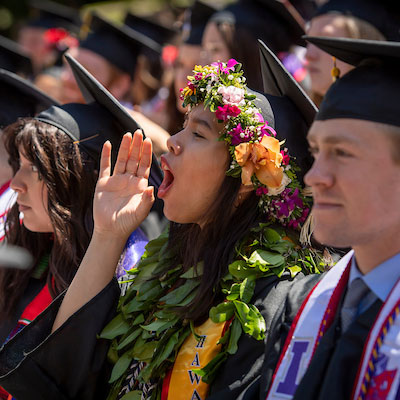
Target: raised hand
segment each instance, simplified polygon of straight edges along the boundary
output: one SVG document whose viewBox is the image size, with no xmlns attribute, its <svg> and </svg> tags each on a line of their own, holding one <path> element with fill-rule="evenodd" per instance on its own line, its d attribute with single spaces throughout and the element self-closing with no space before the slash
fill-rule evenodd
<svg viewBox="0 0 400 400">
<path fill-rule="evenodd" d="M 93 210 L 94 216 L 94 231 L 99 234 L 111 235 L 125 241 L 133 230 L 134 231 L 147 216 L 154 201 L 154 188 L 148 186 L 148 180 L 152 156 L 152 145 L 151 140 L 147 138 L 143 141 L 143 136 L 138 129 L 133 136 L 129 133 L 123 136 L 113 174 L 111 176 L 111 142 L 106 142 L 103 147 L 100 164 L 99 178 L 96 187 Z"/>
</svg>

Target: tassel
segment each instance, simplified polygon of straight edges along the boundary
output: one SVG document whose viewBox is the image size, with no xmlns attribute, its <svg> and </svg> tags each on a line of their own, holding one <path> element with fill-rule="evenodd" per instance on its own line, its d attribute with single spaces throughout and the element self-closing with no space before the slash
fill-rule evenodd
<svg viewBox="0 0 400 400">
<path fill-rule="evenodd" d="M 331 71 L 331 74 L 333 82 L 335 82 L 340 76 L 340 70 L 336 65 L 336 57 L 333 57 L 332 56 L 334 65 Z"/>
<path fill-rule="evenodd" d="M 314 217 L 313 216 L 312 211 L 310 211 L 310 213 L 301 229 L 300 234 L 300 239 L 299 237 L 300 242 L 302 245 L 311 246 L 311 236 L 312 236 L 315 225 Z"/>
</svg>

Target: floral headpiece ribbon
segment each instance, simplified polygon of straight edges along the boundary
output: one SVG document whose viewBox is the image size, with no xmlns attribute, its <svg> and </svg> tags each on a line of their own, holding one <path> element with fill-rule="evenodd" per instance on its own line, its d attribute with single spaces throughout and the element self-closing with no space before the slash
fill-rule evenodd
<svg viewBox="0 0 400 400">
<path fill-rule="evenodd" d="M 301 187 L 295 173 L 298 168 L 290 157 L 286 148 L 281 150 L 282 143 L 276 137 L 276 132 L 264 119 L 259 108 L 255 104 L 256 97 L 248 91 L 241 64 L 232 58 L 226 63 L 218 62 L 205 66 L 195 66 L 192 76 L 188 76 L 187 86 L 181 90 L 181 97 L 184 107 L 191 107 L 203 103 L 204 107 L 215 113 L 217 119 L 226 125 L 220 137 L 228 143 L 232 161 L 227 174 L 236 177 L 240 177 L 244 185 L 253 185 L 256 193 L 260 198 L 259 205 L 268 216 L 271 221 L 277 221 L 286 226 L 296 228 L 305 221 L 309 212 L 307 201 L 300 191 Z"/>
</svg>

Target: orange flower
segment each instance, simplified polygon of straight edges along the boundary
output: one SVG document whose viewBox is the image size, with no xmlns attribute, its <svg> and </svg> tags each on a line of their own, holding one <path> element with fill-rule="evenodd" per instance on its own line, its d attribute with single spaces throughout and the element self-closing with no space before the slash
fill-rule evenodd
<svg viewBox="0 0 400 400">
<path fill-rule="evenodd" d="M 281 167 L 282 159 L 283 158 L 280 152 L 280 145 L 278 140 L 273 137 L 264 135 L 260 143 L 241 143 L 235 147 L 235 159 L 242 168 L 242 183 L 245 185 L 252 185 L 251 178 L 254 173 L 260 182 L 270 188 L 277 188 L 281 185 L 283 177 L 283 168 Z"/>
</svg>

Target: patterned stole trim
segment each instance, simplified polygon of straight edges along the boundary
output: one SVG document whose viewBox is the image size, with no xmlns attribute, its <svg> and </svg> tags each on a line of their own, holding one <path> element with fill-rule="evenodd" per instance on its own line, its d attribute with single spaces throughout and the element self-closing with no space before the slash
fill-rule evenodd
<svg viewBox="0 0 400 400">
<path fill-rule="evenodd" d="M 23 328 L 30 323 L 45 309 L 49 306 L 52 301 L 52 299 L 47 283 L 45 285 L 32 301 L 29 303 L 21 315 L 16 326 L 6 339 L 5 344 L 13 337 Z"/>
<path fill-rule="evenodd" d="M 333 321 L 335 315 L 343 292 L 347 285 L 353 251 L 351 251 L 342 258 L 324 277 L 313 289 L 303 303 L 293 322 L 279 361 L 274 373 L 270 389 L 267 396 L 267 400 L 291 399 L 295 393 L 296 389 L 306 370 L 322 337 Z"/>
<path fill-rule="evenodd" d="M 0 188 L 0 243 L 4 239 L 5 235 L 5 227 L 6 217 L 8 212 L 14 203 L 16 199 L 16 194 L 9 186 L 11 181 L 9 181 Z"/>
<path fill-rule="evenodd" d="M 400 378 L 400 280 L 398 280 L 381 309 L 371 330 L 364 346 L 364 351 L 360 361 L 360 365 L 353 392 L 352 398 L 355 400 L 386 400 L 384 399 L 393 400 L 398 399 L 400 394 L 399 388 Z"/>
</svg>

